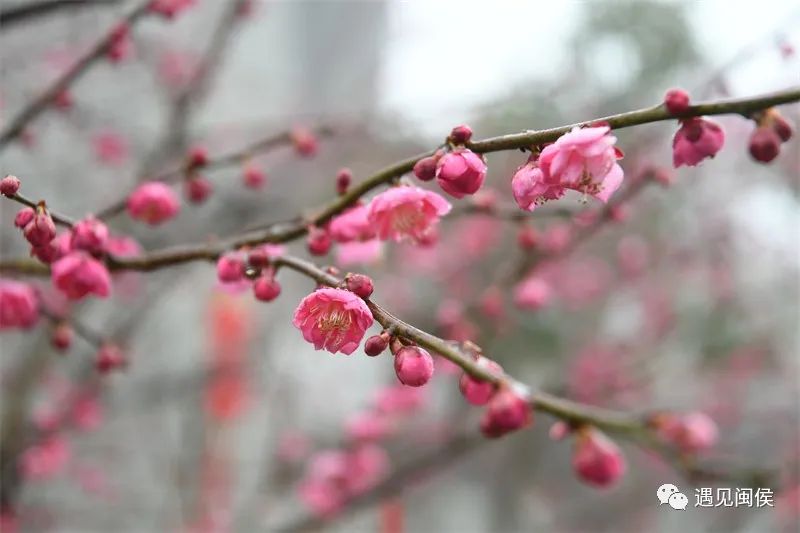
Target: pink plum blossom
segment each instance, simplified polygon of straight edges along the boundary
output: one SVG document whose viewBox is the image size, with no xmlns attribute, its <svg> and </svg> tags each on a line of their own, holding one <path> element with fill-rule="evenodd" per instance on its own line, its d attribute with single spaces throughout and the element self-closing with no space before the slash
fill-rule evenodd
<svg viewBox="0 0 800 533">
<path fill-rule="evenodd" d="M 16 328 L 27 329 L 35 325 L 39 317 L 39 304 L 36 292 L 32 286 L 26 283 L 0 278 L 0 330 Z"/>
<path fill-rule="evenodd" d="M 459 148 L 443 156 L 438 160 L 435 175 L 440 186 L 444 191 L 456 198 L 460 198 L 476 193 L 482 185 L 486 177 L 487 167 L 482 157 L 468 149 Z"/>
<path fill-rule="evenodd" d="M 573 467 L 580 479 L 593 486 L 606 488 L 613 485 L 624 475 L 626 468 L 625 459 L 616 444 L 598 430 L 591 428 L 583 428 L 576 433 L 575 449 L 572 459 Z"/>
<path fill-rule="evenodd" d="M 174 191 L 167 185 L 161 182 L 153 181 L 141 184 L 127 199 L 127 210 L 132 218 L 154 225 L 162 223 L 176 216 L 180 210 L 180 206 L 178 198 Z"/>
<path fill-rule="evenodd" d="M 684 165 L 689 166 L 695 166 L 707 158 L 712 158 L 722 149 L 725 139 L 724 131 L 717 123 L 707 119 L 695 117 L 681 121 L 681 126 L 676 133 L 673 139 L 673 166 L 677 168 Z"/>
<path fill-rule="evenodd" d="M 334 241 L 341 243 L 345 243 L 355 241 L 365 241 L 373 239 L 376 235 L 375 228 L 368 218 L 368 206 L 360 205 L 345 211 L 341 214 L 332 219 L 328 227 L 329 234 Z"/>
<path fill-rule="evenodd" d="M 317 350 L 324 349 L 332 353 L 341 352 L 347 355 L 351 354 L 358 346 L 366 331 L 373 323 L 372 314 L 363 300 L 349 291 L 333 288 L 321 288 L 310 294 L 301 301 L 294 314 L 293 323 L 302 333 L 305 340 L 313 344 Z"/>
<path fill-rule="evenodd" d="M 438 223 L 440 218 L 448 213 L 452 207 L 449 202 L 437 193 L 412 186 L 400 186 L 391 188 L 374 197 L 368 207 L 368 220 L 375 227 L 378 237 L 383 240 L 392 239 L 396 241 L 407 239 L 417 242 L 422 241 L 430 234 Z"/>
<path fill-rule="evenodd" d="M 85 253 L 80 251 L 74 251 L 54 262 L 51 269 L 53 285 L 70 299 L 77 300 L 91 294 L 101 297 L 108 297 L 111 290 L 111 280 L 109 272 L 104 264 Z"/>
</svg>

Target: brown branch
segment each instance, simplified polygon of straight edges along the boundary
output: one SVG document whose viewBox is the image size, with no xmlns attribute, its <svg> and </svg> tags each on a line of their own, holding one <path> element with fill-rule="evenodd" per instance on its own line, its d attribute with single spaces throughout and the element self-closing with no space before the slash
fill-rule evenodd
<svg viewBox="0 0 800 533">
<path fill-rule="evenodd" d="M 56 13 L 56 12 L 69 9 L 99 6 L 111 6 L 119 3 L 121 0 L 41 0 L 43 1 L 13 5 L 9 7 L 5 7 L 0 10 L 0 30 L 5 30 L 15 24 L 37 18 Z"/>
<path fill-rule="evenodd" d="M 48 212 L 55 223 L 67 227 L 72 227 L 75 223 L 75 221 L 69 217 L 53 212 L 48 207 Z M 36 209 L 39 204 L 44 202 L 35 202 L 32 200 L 19 193 L 6 197 L 30 208 Z"/>
<path fill-rule="evenodd" d="M 0 152 L 23 131 L 26 126 L 49 106 L 56 96 L 67 88 L 88 71 L 89 67 L 106 53 L 114 38 L 111 31 L 107 30 L 99 40 L 77 62 L 35 99 L 31 102 L 15 117 L 11 121 L 0 134 Z M 132 24 L 147 13 L 150 0 L 143 0 L 138 5 L 114 24 Z"/>
</svg>

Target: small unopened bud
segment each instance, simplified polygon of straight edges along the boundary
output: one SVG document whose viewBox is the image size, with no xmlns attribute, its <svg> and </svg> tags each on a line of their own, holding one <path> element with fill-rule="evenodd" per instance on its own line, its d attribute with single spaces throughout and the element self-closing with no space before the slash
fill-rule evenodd
<svg viewBox="0 0 800 533">
<path fill-rule="evenodd" d="M 374 290 L 374 285 L 372 279 L 368 276 L 361 274 L 348 274 L 345 279 L 346 288 L 360 297 L 366 299 L 370 297 Z"/>
<path fill-rule="evenodd" d="M 783 142 L 788 142 L 791 138 L 793 134 L 793 130 L 791 124 L 784 118 L 780 114 L 775 113 L 772 120 L 772 129 L 776 132 Z"/>
<path fill-rule="evenodd" d="M 66 323 L 59 323 L 53 331 L 52 333 L 51 340 L 52 345 L 57 349 L 61 351 L 67 350 L 71 345 L 74 335 L 72 328 Z"/>
<path fill-rule="evenodd" d="M 664 104 L 669 113 L 674 114 L 679 114 L 684 112 L 690 107 L 690 99 L 689 95 L 685 90 L 677 88 L 668 90 L 664 98 Z"/>
<path fill-rule="evenodd" d="M 52 217 L 46 209 L 40 206 L 36 209 L 32 218 L 23 229 L 23 234 L 32 246 L 43 246 L 54 240 L 56 233 L 56 229 Z"/>
<path fill-rule="evenodd" d="M 16 176 L 8 175 L 1 180 L 0 181 L 0 194 L 5 196 L 10 197 L 14 196 L 18 191 L 20 187 L 20 180 Z"/>
<path fill-rule="evenodd" d="M 219 281 L 226 283 L 238 282 L 244 277 L 245 271 L 245 266 L 240 254 L 227 254 L 220 257 L 217 262 L 216 268 Z"/>
<path fill-rule="evenodd" d="M 371 357 L 374 357 L 379 355 L 385 351 L 389 344 L 390 336 L 385 332 L 380 333 L 382 334 L 371 336 L 365 341 L 364 348 L 365 354 Z"/>
<path fill-rule="evenodd" d="M 535 248 L 539 241 L 539 233 L 531 226 L 525 225 L 520 228 L 517 237 L 518 246 L 524 250 L 531 250 Z"/>
<path fill-rule="evenodd" d="M 436 176 L 436 170 L 439 157 L 435 156 L 430 156 L 419 160 L 413 167 L 413 172 L 416 177 L 422 181 L 432 181 Z"/>
<path fill-rule="evenodd" d="M 330 249 L 332 242 L 328 232 L 322 228 L 313 227 L 309 231 L 307 242 L 308 251 L 313 255 L 320 256 L 327 254 Z"/>
<path fill-rule="evenodd" d="M 453 128 L 449 137 L 450 142 L 454 144 L 464 144 L 470 141 L 473 133 L 472 129 L 467 125 L 460 125 Z"/>
<path fill-rule="evenodd" d="M 280 285 L 271 273 L 267 275 L 263 275 L 256 280 L 253 285 L 254 296 L 260 301 L 269 302 L 274 300 L 281 294 L 281 287 Z"/>
<path fill-rule="evenodd" d="M 248 263 L 252 268 L 256 269 L 260 269 L 267 268 L 270 264 L 270 259 L 269 255 L 266 250 L 260 249 L 256 249 L 249 252 L 248 257 Z"/>
<path fill-rule="evenodd" d="M 187 165 L 189 169 L 195 169 L 203 167 L 207 165 L 209 160 L 208 153 L 205 147 L 197 146 L 192 148 L 191 148 L 187 155 Z"/>
<path fill-rule="evenodd" d="M 352 179 L 352 172 L 347 168 L 341 168 L 336 177 L 336 190 L 339 195 L 344 195 L 349 187 L 351 183 Z"/>
<path fill-rule="evenodd" d="M 210 181 L 204 177 L 200 176 L 194 176 L 187 180 L 185 185 L 187 198 L 193 203 L 200 204 L 206 201 L 213 191 L 213 187 Z"/>
<path fill-rule="evenodd" d="M 95 367 L 98 372 L 102 374 L 106 374 L 114 370 L 120 369 L 125 367 L 127 362 L 121 350 L 118 346 L 111 344 L 105 344 L 97 352 L 95 360 Z"/>
<path fill-rule="evenodd" d="M 526 398 L 508 387 L 503 387 L 494 394 L 489 402 L 481 420 L 480 427 L 483 434 L 490 438 L 496 438 L 529 425 L 532 420 L 531 409 Z"/>
<path fill-rule="evenodd" d="M 427 383 L 432 377 L 434 370 L 434 362 L 432 356 L 425 350 L 417 346 L 406 346 L 399 350 L 395 357 L 394 366 L 396 374 L 400 382 L 407 386 L 418 387 Z"/>
<path fill-rule="evenodd" d="M 26 226 L 32 221 L 35 216 L 35 212 L 33 208 L 28 207 L 24 207 L 15 215 L 14 225 L 18 228 L 22 229 Z"/>
<path fill-rule="evenodd" d="M 256 190 L 261 188 L 265 185 L 267 178 L 266 173 L 260 168 L 252 164 L 248 164 L 244 169 L 243 174 L 243 180 L 246 187 Z"/>
<path fill-rule="evenodd" d="M 772 128 L 761 126 L 754 130 L 750 137 L 748 147 L 750 155 L 757 161 L 764 163 L 769 163 L 777 157 L 780 151 L 781 138 Z"/>
</svg>

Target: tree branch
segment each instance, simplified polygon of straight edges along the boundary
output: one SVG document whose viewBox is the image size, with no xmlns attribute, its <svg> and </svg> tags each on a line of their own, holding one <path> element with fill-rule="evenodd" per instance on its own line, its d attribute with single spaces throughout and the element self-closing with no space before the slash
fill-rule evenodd
<svg viewBox="0 0 800 533">
<path fill-rule="evenodd" d="M 121 0 L 43 0 L 43 1 L 14 5 L 0 9 L 0 30 L 5 30 L 15 24 L 48 15 L 53 14 L 58 11 L 69 9 L 98 6 L 110 6 L 118 4 Z"/>
</svg>

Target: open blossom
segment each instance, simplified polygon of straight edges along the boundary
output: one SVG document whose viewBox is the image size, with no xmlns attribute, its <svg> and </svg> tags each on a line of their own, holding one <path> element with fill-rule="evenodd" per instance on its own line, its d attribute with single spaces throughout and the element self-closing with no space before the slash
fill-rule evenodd
<svg viewBox="0 0 800 533">
<path fill-rule="evenodd" d="M 74 251 L 59 259 L 52 264 L 51 270 L 53 285 L 71 299 L 79 299 L 89 294 L 105 297 L 109 296 L 111 288 L 110 274 L 104 264 L 85 253 L 80 251 Z"/>
<path fill-rule="evenodd" d="M 39 307 L 37 295 L 33 287 L 28 284 L 7 279 L 0 279 L 0 330 L 15 328 L 27 329 L 35 325 L 39 317 Z"/>
<path fill-rule="evenodd" d="M 174 191 L 166 184 L 154 180 L 141 185 L 128 197 L 127 208 L 129 213 L 132 218 L 146 222 L 152 225 L 157 225 L 176 216 L 180 208 L 179 201 Z"/>
<path fill-rule="evenodd" d="M 332 353 L 341 352 L 347 355 L 351 354 L 358 346 L 366 330 L 373 324 L 373 318 L 369 309 L 363 300 L 349 291 L 333 288 L 321 288 L 305 297 L 300 303 L 294 314 L 293 323 L 302 333 L 305 340 L 314 344 L 316 350 L 324 349 Z"/>
<path fill-rule="evenodd" d="M 460 148 L 444 155 L 438 160 L 435 175 L 439 184 L 443 190 L 456 198 L 461 198 L 476 193 L 484 182 L 487 170 L 486 164 L 481 156 L 468 149 Z"/>
<path fill-rule="evenodd" d="M 712 158 L 720 151 L 724 144 L 725 138 L 724 130 L 716 123 L 707 119 L 695 117 L 681 121 L 681 126 L 673 138 L 673 166 L 677 168 L 684 165 L 695 166 L 707 158 Z"/>
<path fill-rule="evenodd" d="M 575 447 L 572 461 L 574 470 L 582 480 L 597 487 L 609 487 L 619 480 L 626 470 L 625 460 L 618 446 L 602 433 L 594 428 L 583 428 L 576 433 Z"/>
<path fill-rule="evenodd" d="M 341 243 L 345 243 L 355 241 L 365 241 L 373 239 L 376 234 L 375 228 L 368 218 L 368 207 L 364 205 L 360 205 L 345 211 L 341 214 L 332 219 L 328 227 L 328 231 L 331 238 L 335 241 Z"/>
<path fill-rule="evenodd" d="M 539 158 L 539 164 L 546 182 L 594 196 L 603 202 L 607 202 L 610 197 L 621 185 L 623 178 L 623 170 L 616 161 L 621 158 L 621 152 L 615 147 L 616 137 L 610 134 L 609 126 L 577 128 L 563 135 L 554 143 L 544 148 Z"/>
<path fill-rule="evenodd" d="M 448 213 L 452 207 L 450 203 L 437 193 L 412 186 L 391 187 L 373 198 L 368 207 L 368 219 L 375 228 L 380 239 L 385 240 L 391 239 L 398 241 L 405 239 L 410 239 L 417 242 L 424 241 L 429 234 L 433 231 L 440 218 Z"/>
<path fill-rule="evenodd" d="M 545 182 L 545 175 L 539 166 L 535 157 L 531 157 L 528 162 L 517 169 L 511 181 L 513 195 L 520 208 L 528 211 L 532 211 L 539 205 L 543 204 L 547 201 L 561 198 L 565 192 L 565 188 L 558 184 Z"/>
</svg>

